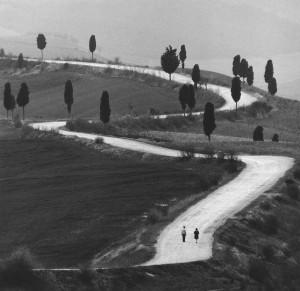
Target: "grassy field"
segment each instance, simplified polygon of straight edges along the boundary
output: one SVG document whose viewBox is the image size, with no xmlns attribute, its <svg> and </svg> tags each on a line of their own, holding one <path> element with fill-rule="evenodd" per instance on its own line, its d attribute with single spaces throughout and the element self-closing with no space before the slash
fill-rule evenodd
<svg viewBox="0 0 300 291">
<path fill-rule="evenodd" d="M 2 120 L 1 124 L 0 153 L 1 166 L 0 175 L 1 186 L 0 207 L 0 257 L 5 256 L 18 247 L 28 247 L 45 265 L 54 267 L 73 266 L 92 259 L 94 255 L 129 235 L 141 226 L 145 227 L 145 216 L 153 208 L 155 203 L 168 203 L 172 200 L 179 202 L 192 194 L 198 193 L 219 182 L 226 171 L 226 163 L 222 166 L 210 161 L 183 161 L 164 159 L 149 159 L 149 155 L 133 156 L 126 158 L 126 154 L 119 156 L 111 154 L 107 150 L 97 151 L 78 143 L 58 137 L 20 138 L 20 133 Z"/>
<path fill-rule="evenodd" d="M 155 77 L 125 71 L 96 69 L 72 66 L 65 68 L 61 65 L 40 65 L 32 63 L 28 64 L 28 69 L 18 70 L 14 68 L 15 64 L 7 61 L 0 60 L 0 87 L 4 89 L 4 84 L 9 81 L 12 86 L 12 92 L 16 96 L 22 82 L 27 82 L 30 92 L 30 102 L 26 107 L 26 116 L 30 119 L 49 119 L 68 118 L 64 101 L 64 84 L 69 78 L 73 83 L 74 93 L 73 116 L 82 118 L 99 119 L 99 112 L 100 98 L 103 90 L 107 90 L 110 95 L 110 102 L 113 118 L 117 116 L 129 114 L 134 115 L 148 114 L 151 107 L 159 113 L 180 112 L 181 108 L 178 98 L 179 85 L 173 82 L 166 81 Z M 212 101 L 217 108 L 223 104 L 223 99 L 217 95 L 210 91 L 198 90 L 197 100 L 195 110 L 202 110 L 207 101 Z M 2 105 L 0 111 L 0 116 L 5 117 L 6 113 Z"/>
</svg>

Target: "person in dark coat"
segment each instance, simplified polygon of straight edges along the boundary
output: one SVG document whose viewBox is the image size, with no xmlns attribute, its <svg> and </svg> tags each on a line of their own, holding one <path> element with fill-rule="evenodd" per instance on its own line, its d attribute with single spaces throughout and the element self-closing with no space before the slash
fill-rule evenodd
<svg viewBox="0 0 300 291">
<path fill-rule="evenodd" d="M 181 232 L 182 237 L 182 241 L 185 242 L 186 234 L 186 230 L 184 225 Z"/>
<path fill-rule="evenodd" d="M 196 244 L 199 237 L 199 232 L 197 227 L 194 232 L 194 239 L 196 240 Z"/>
</svg>

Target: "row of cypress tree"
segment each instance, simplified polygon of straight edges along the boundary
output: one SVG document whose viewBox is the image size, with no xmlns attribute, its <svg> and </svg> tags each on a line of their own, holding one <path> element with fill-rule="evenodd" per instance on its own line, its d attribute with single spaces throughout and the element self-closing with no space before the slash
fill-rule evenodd
<svg viewBox="0 0 300 291">
<path fill-rule="evenodd" d="M 46 38 L 44 34 L 40 33 L 37 37 L 37 46 L 38 48 L 41 52 L 41 58 L 43 61 L 43 51 L 46 47 L 47 43 Z M 94 52 L 96 49 L 96 39 L 95 35 L 91 35 L 89 41 L 89 49 L 92 55 L 92 62 L 93 60 L 93 56 Z"/>
<path fill-rule="evenodd" d="M 24 111 L 25 106 L 29 103 L 29 90 L 27 85 L 24 81 L 21 85 L 19 91 L 17 95 L 17 99 L 15 101 L 15 97 L 12 93 L 11 90 L 11 86 L 9 82 L 7 82 L 4 87 L 4 94 L 3 105 L 7 112 L 7 119 L 8 117 L 8 112 L 11 111 L 12 113 L 12 119 L 13 117 L 13 113 L 17 103 L 19 107 L 22 107 L 23 115 L 23 121 L 25 117 L 25 109 Z"/>
</svg>

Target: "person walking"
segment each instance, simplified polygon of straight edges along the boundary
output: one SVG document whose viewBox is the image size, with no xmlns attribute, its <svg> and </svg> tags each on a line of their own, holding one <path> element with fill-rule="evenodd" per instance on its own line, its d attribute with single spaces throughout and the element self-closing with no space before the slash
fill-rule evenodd
<svg viewBox="0 0 300 291">
<path fill-rule="evenodd" d="M 199 237 L 199 232 L 197 227 L 194 232 L 194 239 L 196 240 L 196 244 Z"/>
<path fill-rule="evenodd" d="M 182 237 L 182 241 L 185 242 L 186 234 L 186 230 L 184 225 L 181 232 Z"/>
</svg>

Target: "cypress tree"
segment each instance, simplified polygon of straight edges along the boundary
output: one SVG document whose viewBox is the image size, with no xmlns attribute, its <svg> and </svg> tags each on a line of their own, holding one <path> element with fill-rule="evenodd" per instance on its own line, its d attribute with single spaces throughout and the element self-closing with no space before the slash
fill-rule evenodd
<svg viewBox="0 0 300 291">
<path fill-rule="evenodd" d="M 71 114 L 71 108 L 74 100 L 73 99 L 73 88 L 71 80 L 67 80 L 65 84 L 64 97 L 64 101 L 67 106 L 67 110 L 69 115 Z"/>
<path fill-rule="evenodd" d="M 12 94 L 11 96 L 11 87 L 9 82 L 8 81 L 5 85 L 4 90 L 4 96 L 3 103 L 5 110 L 6 108 L 7 116 L 7 120 L 8 118 L 8 112 L 11 108 L 11 102 L 12 104 L 11 98 Z"/>
<path fill-rule="evenodd" d="M 193 85 L 190 84 L 188 87 L 189 90 L 188 95 L 187 104 L 190 110 L 190 114 L 192 115 L 192 110 L 194 109 L 196 102 L 195 97 L 195 93 Z"/>
<path fill-rule="evenodd" d="M 247 77 L 248 71 L 248 63 L 246 59 L 242 59 L 240 65 L 240 75 L 243 79 L 243 83 L 246 77 Z"/>
<path fill-rule="evenodd" d="M 46 44 L 46 39 L 44 35 L 45 34 L 38 34 L 37 41 L 37 45 L 38 49 L 42 50 L 41 51 L 41 56 L 43 61 L 43 50 L 45 49 L 47 42 Z"/>
<path fill-rule="evenodd" d="M 182 65 L 182 69 L 184 70 L 185 65 L 184 61 L 185 62 L 187 56 L 186 55 L 186 50 L 185 45 L 181 45 L 181 49 L 179 55 L 180 60 Z"/>
<path fill-rule="evenodd" d="M 251 65 L 248 69 L 247 80 L 248 85 L 251 86 L 253 85 L 254 79 L 254 75 L 253 68 Z"/>
<path fill-rule="evenodd" d="M 178 67 L 180 62 L 178 57 L 176 54 L 177 49 L 173 49 L 171 45 L 168 45 L 170 46 L 166 48 L 166 50 L 161 57 L 161 64 L 162 68 L 165 72 L 169 74 L 169 80 L 171 80 L 171 74 L 175 72 Z"/>
<path fill-rule="evenodd" d="M 201 78 L 200 73 L 200 69 L 198 64 L 195 64 L 193 68 L 191 76 L 192 76 L 192 79 L 194 83 L 195 90 L 197 90 L 197 84 L 200 82 Z"/>
<path fill-rule="evenodd" d="M 96 49 L 96 40 L 95 35 L 91 35 L 89 41 L 89 49 L 92 55 L 92 62 L 93 60 L 93 54 Z"/>
<path fill-rule="evenodd" d="M 179 93 L 179 101 L 180 103 L 185 117 L 185 112 L 187 104 L 188 101 L 187 101 L 189 93 L 189 89 L 188 85 L 185 84 L 180 88 Z"/>
<path fill-rule="evenodd" d="M 208 138 L 209 142 L 210 142 L 212 133 L 215 129 L 216 128 L 214 110 L 214 106 L 212 103 L 208 102 L 207 102 L 205 106 L 205 109 L 203 117 L 203 129 L 205 134 Z"/>
<path fill-rule="evenodd" d="M 236 113 L 237 111 L 237 104 L 240 99 L 241 95 L 241 82 L 239 77 L 235 77 L 232 79 L 231 94 L 231 95 L 233 99 L 236 104 Z"/>
<path fill-rule="evenodd" d="M 277 82 L 275 77 L 272 77 L 269 82 L 268 85 L 268 90 L 269 92 L 272 96 L 276 94 L 277 92 Z"/>
<path fill-rule="evenodd" d="M 273 78 L 274 72 L 272 60 L 270 60 L 272 59 L 268 60 L 265 68 L 264 78 L 266 83 L 269 83 L 272 78 Z"/>
<path fill-rule="evenodd" d="M 111 109 L 110 108 L 109 99 L 109 95 L 107 91 L 103 91 L 101 98 L 100 105 L 100 119 L 104 124 L 109 122 L 110 118 Z"/>
<path fill-rule="evenodd" d="M 11 111 L 12 115 L 12 121 L 14 117 L 14 110 L 16 106 L 16 102 L 15 97 L 14 95 L 11 95 L 11 104 L 10 109 L 12 112 Z"/>
<path fill-rule="evenodd" d="M 23 121 L 25 117 L 24 107 L 29 103 L 29 92 L 27 84 L 25 82 L 23 83 L 22 83 L 19 91 L 17 97 L 17 103 L 19 107 L 22 107 L 23 113 Z"/>
<path fill-rule="evenodd" d="M 240 64 L 241 60 L 240 55 L 236 55 L 233 59 L 233 65 L 232 69 L 234 77 L 235 76 L 240 75 Z"/>
<path fill-rule="evenodd" d="M 24 66 L 24 60 L 23 55 L 21 52 L 18 57 L 17 63 L 18 67 L 19 68 L 23 68 Z"/>
</svg>

